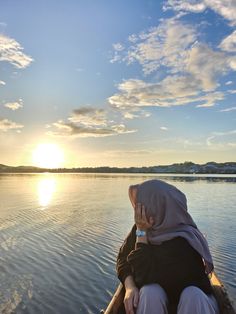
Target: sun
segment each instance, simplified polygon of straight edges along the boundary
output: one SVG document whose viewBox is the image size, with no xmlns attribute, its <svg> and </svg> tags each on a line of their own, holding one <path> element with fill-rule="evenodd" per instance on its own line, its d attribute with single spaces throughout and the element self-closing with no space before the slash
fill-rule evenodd
<svg viewBox="0 0 236 314">
<path fill-rule="evenodd" d="M 58 168 L 63 164 L 64 160 L 64 154 L 62 150 L 60 149 L 58 145 L 50 143 L 43 143 L 38 145 L 35 149 L 32 154 L 32 158 L 34 165 L 43 168 Z"/>
</svg>

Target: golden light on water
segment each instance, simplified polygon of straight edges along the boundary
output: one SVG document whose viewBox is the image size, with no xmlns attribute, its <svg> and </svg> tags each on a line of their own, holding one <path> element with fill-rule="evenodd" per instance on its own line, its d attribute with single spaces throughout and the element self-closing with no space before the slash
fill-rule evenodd
<svg viewBox="0 0 236 314">
<path fill-rule="evenodd" d="M 38 183 L 38 198 L 40 206 L 45 207 L 49 205 L 51 201 L 56 188 L 56 184 L 55 179 L 51 178 L 42 178 Z"/>
<path fill-rule="evenodd" d="M 36 166 L 44 168 L 58 168 L 63 165 L 64 159 L 64 154 L 62 150 L 60 149 L 58 145 L 49 143 L 44 143 L 38 145 L 33 152 L 32 155 L 33 164 Z"/>
</svg>

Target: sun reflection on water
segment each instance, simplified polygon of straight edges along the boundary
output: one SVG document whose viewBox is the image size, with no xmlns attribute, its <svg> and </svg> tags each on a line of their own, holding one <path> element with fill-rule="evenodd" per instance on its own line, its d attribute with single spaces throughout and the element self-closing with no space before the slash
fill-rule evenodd
<svg viewBox="0 0 236 314">
<path fill-rule="evenodd" d="M 38 183 L 38 198 L 40 206 L 44 207 L 48 206 L 51 202 L 52 198 L 56 188 L 56 183 L 55 179 L 51 178 L 42 178 Z"/>
</svg>

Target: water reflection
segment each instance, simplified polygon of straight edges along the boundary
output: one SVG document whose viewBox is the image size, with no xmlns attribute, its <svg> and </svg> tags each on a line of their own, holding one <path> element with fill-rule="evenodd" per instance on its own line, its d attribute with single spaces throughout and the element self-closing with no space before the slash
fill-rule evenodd
<svg viewBox="0 0 236 314">
<path fill-rule="evenodd" d="M 40 206 L 45 207 L 49 205 L 52 199 L 54 193 L 56 189 L 56 183 L 55 179 L 51 178 L 42 178 L 38 183 L 38 199 Z"/>
<path fill-rule="evenodd" d="M 201 231 L 206 234 L 214 260 L 217 273 L 225 284 L 230 295 L 236 302 L 236 292 L 235 279 L 236 269 L 235 264 L 236 252 L 235 237 L 236 231 L 235 194 L 235 186 L 236 176 L 210 176 L 212 177 L 175 175 L 119 174 L 14 174 L 1 176 L 0 182 L 0 313 L 35 314 L 48 313 L 65 313 L 70 314 L 99 313 L 99 308 L 104 308 L 110 300 L 118 281 L 115 271 L 115 263 L 118 250 L 128 232 L 133 224 L 133 211 L 128 199 L 127 190 L 129 185 L 153 178 L 159 178 L 175 185 L 186 194 L 189 201 L 189 209 Z"/>
</svg>

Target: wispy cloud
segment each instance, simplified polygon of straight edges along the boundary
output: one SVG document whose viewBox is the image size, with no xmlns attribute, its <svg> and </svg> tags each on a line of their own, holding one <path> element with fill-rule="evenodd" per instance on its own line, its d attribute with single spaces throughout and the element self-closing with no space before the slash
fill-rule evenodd
<svg viewBox="0 0 236 314">
<path fill-rule="evenodd" d="M 57 130 L 48 131 L 48 134 L 53 136 L 66 137 L 102 137 L 115 135 L 136 132 L 136 130 L 131 130 L 127 129 L 125 125 L 121 123 L 116 123 L 112 120 L 108 120 L 108 114 L 105 110 L 101 109 L 94 108 L 89 106 L 85 106 L 74 110 L 71 116 L 66 121 L 60 120 L 54 123 L 50 127 Z"/>
<path fill-rule="evenodd" d="M 0 117 L 0 131 L 6 132 L 13 129 L 19 131 L 19 129 L 23 128 L 24 126 L 24 125 L 17 123 L 7 119 L 1 119 Z"/>
<path fill-rule="evenodd" d="M 117 43 L 113 44 L 113 47 L 115 51 L 121 51 L 125 49 L 123 45 L 120 43 Z"/>
<path fill-rule="evenodd" d="M 223 0 L 200 0 L 196 1 L 182 0 L 167 0 L 167 1 L 164 5 L 164 10 L 172 9 L 179 12 L 186 12 L 199 13 L 203 12 L 207 9 L 211 9 L 212 10 L 226 19 L 231 23 L 229 24 L 235 25 L 236 23 L 236 14 L 235 16 L 236 8 L 236 3 L 235 1 Z"/>
<path fill-rule="evenodd" d="M 127 108 L 139 108 L 151 106 L 156 107 L 165 107 L 185 105 L 192 103 L 195 103 L 199 106 L 213 106 L 216 102 L 224 99 L 224 94 L 221 92 L 212 92 L 205 94 L 203 94 L 198 85 L 198 81 L 189 76 L 183 77 L 174 75 L 167 77 L 159 83 L 147 83 L 141 80 L 128 80 L 121 83 L 118 87 L 120 92 L 110 97 L 108 100 L 111 105 L 122 110 L 127 110 Z"/>
<path fill-rule="evenodd" d="M 192 25 L 184 23 L 179 20 L 173 19 L 162 20 L 161 24 L 137 35 L 133 34 L 129 41 L 132 43 L 127 50 L 121 50 L 119 56 L 115 50 L 117 58 L 128 64 L 138 62 L 141 66 L 145 76 L 157 71 L 161 67 L 166 70 L 166 77 L 160 81 L 150 83 L 145 80 L 130 79 L 124 81 L 118 85 L 119 92 L 108 98 L 108 102 L 114 107 L 122 109 L 142 107 L 149 106 L 159 106 L 166 107 L 196 103 L 197 107 L 212 107 L 219 101 L 223 100 L 225 96 L 224 91 L 215 91 L 219 86 L 219 80 L 222 76 L 236 69 L 236 57 L 227 51 L 214 50 L 205 43 L 200 42 L 198 31 Z"/>
<path fill-rule="evenodd" d="M 120 56 L 116 50 L 116 59 L 124 61 L 130 64 L 137 61 L 142 67 L 144 74 L 147 75 L 157 70 L 161 66 L 171 67 L 173 72 L 175 68 L 181 66 L 180 61 L 186 53 L 185 50 L 191 46 L 197 40 L 197 33 L 191 25 L 187 25 L 172 19 L 163 21 L 158 27 L 151 27 L 147 32 L 143 32 L 137 35 L 132 34 L 129 38 L 129 42 L 131 39 L 132 45 L 126 50 L 122 50 Z"/>
<path fill-rule="evenodd" d="M 159 128 L 163 131 L 168 131 L 168 128 L 164 126 L 162 126 Z"/>
<path fill-rule="evenodd" d="M 23 53 L 23 47 L 14 39 L 8 37 L 2 34 L 0 34 L 0 61 L 5 61 L 10 63 L 16 67 L 17 68 L 24 68 L 30 65 L 30 64 L 33 60 L 33 58 Z"/>
<path fill-rule="evenodd" d="M 229 147 L 231 148 L 236 146 L 235 136 L 236 132 L 236 130 L 229 130 L 231 131 L 219 132 L 212 132 L 212 135 L 209 136 L 206 141 L 207 146 L 212 148 L 215 149 L 219 148 L 220 147 Z"/>
<path fill-rule="evenodd" d="M 0 80 L 0 85 L 6 85 L 6 83 L 5 82 Z"/>
<path fill-rule="evenodd" d="M 23 103 L 21 99 L 19 101 L 13 102 L 9 102 L 4 104 L 4 108 L 5 107 L 14 111 L 18 109 L 23 107 Z"/>
<path fill-rule="evenodd" d="M 228 92 L 231 94 L 236 94 L 236 90 L 229 90 Z"/>
<path fill-rule="evenodd" d="M 223 50 L 230 52 L 236 52 L 236 29 L 233 33 L 225 38 L 224 38 L 219 47 Z"/>
<path fill-rule="evenodd" d="M 113 43 L 113 47 L 114 53 L 112 59 L 109 61 L 112 63 L 114 63 L 122 60 L 122 58 L 120 54 L 120 52 L 121 52 L 126 48 L 120 43 L 115 43 L 114 45 Z"/>
<path fill-rule="evenodd" d="M 228 112 L 236 110 L 236 107 L 231 107 L 227 108 L 224 109 L 218 111 L 222 112 Z"/>
<path fill-rule="evenodd" d="M 234 82 L 231 81 L 228 81 L 224 84 L 226 85 L 230 85 Z"/>
<path fill-rule="evenodd" d="M 146 118 L 151 116 L 151 113 L 147 111 L 140 108 L 134 107 L 130 108 L 128 107 L 124 107 L 122 108 L 118 108 L 121 109 L 121 113 L 125 119 L 129 119 L 131 120 L 135 118 Z"/>
</svg>

